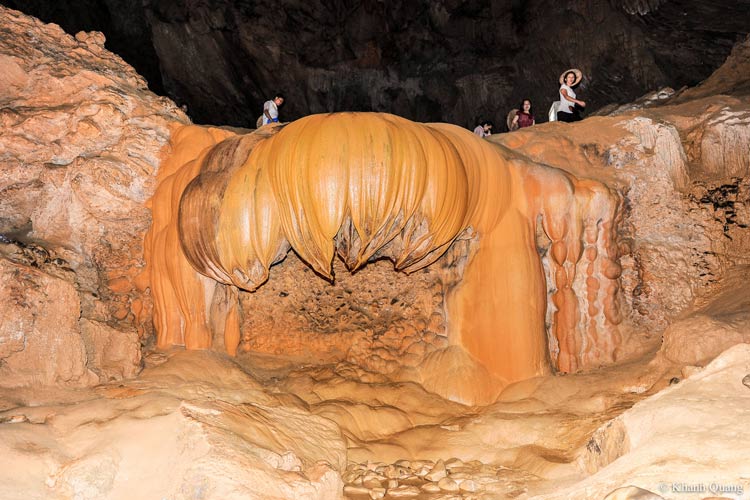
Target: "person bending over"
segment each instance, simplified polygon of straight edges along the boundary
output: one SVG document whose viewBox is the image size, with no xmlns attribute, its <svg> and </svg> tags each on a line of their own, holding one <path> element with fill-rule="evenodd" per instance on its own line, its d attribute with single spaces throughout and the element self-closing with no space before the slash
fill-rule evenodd
<svg viewBox="0 0 750 500">
<path fill-rule="evenodd" d="M 278 109 L 284 102 L 284 97 L 280 94 L 276 94 L 273 99 L 265 102 L 263 108 L 262 125 L 265 125 L 269 123 L 275 123 L 279 122 L 279 113 Z"/>
<path fill-rule="evenodd" d="M 474 130 L 475 134 L 480 137 L 491 136 L 491 131 L 493 127 L 493 123 L 490 121 L 482 121 Z"/>
</svg>

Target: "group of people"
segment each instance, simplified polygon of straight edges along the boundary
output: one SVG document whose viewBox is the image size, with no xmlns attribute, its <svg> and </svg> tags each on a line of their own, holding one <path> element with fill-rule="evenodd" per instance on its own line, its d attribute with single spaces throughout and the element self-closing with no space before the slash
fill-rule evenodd
<svg viewBox="0 0 750 500">
<path fill-rule="evenodd" d="M 559 101 L 553 103 L 549 119 L 564 122 L 573 122 L 581 120 L 580 110 L 586 106 L 585 101 L 578 99 L 573 88 L 581 82 L 582 74 L 580 70 L 573 68 L 562 73 L 559 79 L 560 86 L 559 91 Z M 519 108 L 512 110 L 509 114 L 507 123 L 509 131 L 512 131 L 532 126 L 536 123 L 532 108 L 532 103 L 530 99 L 523 99 Z M 256 123 L 258 127 L 272 123 L 279 123 L 279 108 L 284 102 L 284 95 L 277 93 L 274 98 L 265 102 L 263 108 L 263 113 Z M 490 121 L 486 120 L 481 122 L 473 131 L 478 137 L 485 137 L 491 135 L 494 124 Z"/>
<path fill-rule="evenodd" d="M 573 87 L 577 86 L 582 81 L 582 74 L 580 70 L 574 68 L 563 72 L 560 76 L 559 100 L 553 103 L 549 121 L 574 122 L 582 119 L 580 112 L 586 105 L 585 101 L 578 99 Z M 507 122 L 508 130 L 513 131 L 532 126 L 536 123 L 532 108 L 532 103 L 530 99 L 523 99 L 519 108 L 511 111 L 508 116 Z M 483 121 L 474 129 L 474 133 L 480 137 L 485 137 L 491 135 L 493 125 L 491 121 Z"/>
</svg>

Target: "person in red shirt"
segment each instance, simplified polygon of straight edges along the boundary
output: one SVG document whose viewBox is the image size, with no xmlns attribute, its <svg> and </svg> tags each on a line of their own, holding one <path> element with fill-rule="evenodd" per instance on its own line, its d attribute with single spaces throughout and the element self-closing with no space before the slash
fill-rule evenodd
<svg viewBox="0 0 750 500">
<path fill-rule="evenodd" d="M 520 108 L 513 119 L 510 129 L 515 130 L 522 128 L 529 127 L 535 124 L 535 120 L 532 111 L 532 104 L 530 99 L 524 99 Z"/>
</svg>

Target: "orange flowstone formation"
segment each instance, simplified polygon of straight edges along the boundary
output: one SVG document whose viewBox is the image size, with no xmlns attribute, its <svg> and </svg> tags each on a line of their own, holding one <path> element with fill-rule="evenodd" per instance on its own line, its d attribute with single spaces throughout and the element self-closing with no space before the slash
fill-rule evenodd
<svg viewBox="0 0 750 500">
<path fill-rule="evenodd" d="M 412 272 L 436 262 L 456 240 L 469 240 L 461 282 L 447 293 L 445 303 L 450 343 L 464 347 L 493 374 L 509 382 L 546 373 L 549 355 L 559 371 L 573 371 L 613 359 L 619 340 L 616 326 L 620 321 L 617 300 L 619 269 L 614 235 L 619 205 L 618 195 L 599 182 L 575 179 L 571 174 L 515 159 L 508 152 L 454 125 L 415 123 L 392 115 L 373 113 L 338 113 L 309 116 L 284 126 L 266 127 L 245 136 L 214 128 L 191 126 L 177 128 L 158 178 L 159 186 L 151 202 L 154 223 L 146 239 L 147 276 L 154 299 L 154 318 L 159 346 L 184 345 L 189 349 L 224 348 L 233 355 L 241 339 L 237 305 L 238 289 L 253 291 L 268 279 L 270 267 L 283 259 L 291 248 L 322 277 L 332 279 L 332 261 L 337 254 L 352 272 L 374 258 L 391 258 L 397 270 Z M 545 336 L 547 286 L 536 240 L 538 223 L 551 241 L 549 265 L 553 282 L 550 352 Z"/>
</svg>

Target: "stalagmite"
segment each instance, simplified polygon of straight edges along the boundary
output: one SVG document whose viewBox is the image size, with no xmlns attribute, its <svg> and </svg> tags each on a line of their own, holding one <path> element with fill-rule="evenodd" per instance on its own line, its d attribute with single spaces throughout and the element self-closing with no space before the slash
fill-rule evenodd
<svg viewBox="0 0 750 500">
<path fill-rule="evenodd" d="M 497 378 L 508 383 L 547 372 L 549 355 L 545 336 L 546 286 L 535 238 L 538 221 L 551 241 L 553 323 L 551 329 L 558 351 L 550 354 L 558 371 L 575 371 L 590 363 L 613 358 L 618 344 L 618 257 L 614 240 L 620 199 L 603 184 L 506 157 L 505 150 L 450 124 L 418 124 L 392 115 L 371 113 L 341 113 L 310 116 L 289 124 L 240 135 L 217 129 L 188 126 L 175 132 L 152 204 L 155 222 L 147 238 L 148 275 L 155 300 L 155 320 L 159 346 L 184 345 L 190 349 L 210 348 L 214 339 L 232 354 L 240 341 L 236 289 L 254 291 L 268 279 L 273 265 L 284 259 L 290 247 L 323 278 L 332 279 L 332 262 L 337 254 L 352 272 L 375 258 L 390 258 L 398 270 L 412 273 L 436 261 L 457 241 L 463 242 L 458 284 L 447 290 L 444 307 L 449 341 L 466 349 Z M 585 294 L 576 296 L 574 281 L 586 280 Z"/>
</svg>

